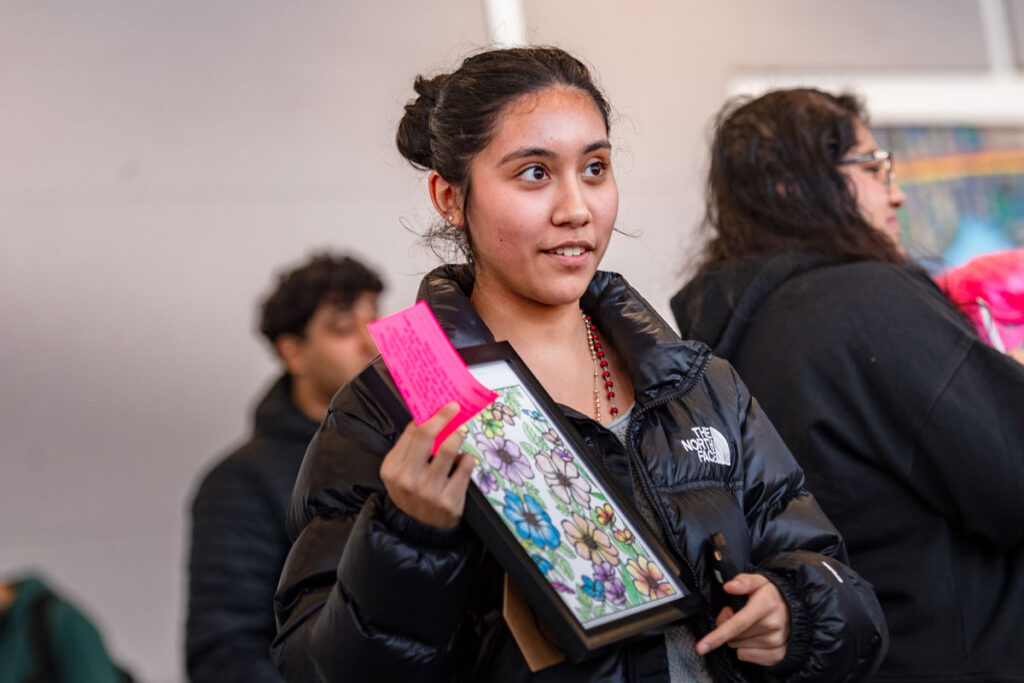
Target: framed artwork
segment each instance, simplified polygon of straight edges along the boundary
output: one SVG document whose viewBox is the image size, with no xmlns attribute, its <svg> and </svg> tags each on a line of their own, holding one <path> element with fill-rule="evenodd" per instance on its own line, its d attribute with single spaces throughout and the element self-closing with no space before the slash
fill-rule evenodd
<svg viewBox="0 0 1024 683">
<path fill-rule="evenodd" d="M 537 615 L 571 660 L 584 659 L 591 650 L 692 614 L 703 601 L 689 594 L 678 578 L 680 568 L 631 506 L 590 461 L 580 437 L 508 343 L 503 342 L 458 350 L 473 376 L 500 397 L 461 428 L 466 436 L 461 451 L 477 459 L 464 517 L 504 567 Z"/>
</svg>

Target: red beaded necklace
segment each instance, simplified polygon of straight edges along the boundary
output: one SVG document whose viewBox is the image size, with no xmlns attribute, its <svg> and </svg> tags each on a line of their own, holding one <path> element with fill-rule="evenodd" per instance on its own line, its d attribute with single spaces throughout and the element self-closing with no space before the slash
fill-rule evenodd
<svg viewBox="0 0 1024 683">
<path fill-rule="evenodd" d="M 604 380 L 604 387 L 609 405 L 609 413 L 613 419 L 618 415 L 619 411 L 615 404 L 615 395 L 608 362 L 602 349 L 596 326 L 592 322 L 590 317 L 581 308 L 580 312 L 584 322 L 587 335 L 588 345 L 594 367 L 594 397 L 595 419 L 600 422 L 601 416 L 600 381 Z"/>
</svg>

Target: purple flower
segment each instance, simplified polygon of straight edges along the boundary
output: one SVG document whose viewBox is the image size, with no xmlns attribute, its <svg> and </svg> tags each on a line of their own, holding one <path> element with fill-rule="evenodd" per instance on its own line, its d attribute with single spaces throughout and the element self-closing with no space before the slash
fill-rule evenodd
<svg viewBox="0 0 1024 683">
<path fill-rule="evenodd" d="M 488 464 L 499 472 L 503 476 L 518 485 L 523 485 L 523 478 L 532 479 L 534 475 L 533 471 L 523 456 L 518 445 L 502 436 L 496 436 L 490 439 L 481 436 L 477 436 L 477 446 L 483 452 Z"/>
<path fill-rule="evenodd" d="M 602 583 L 607 583 L 615 578 L 615 571 L 610 563 L 604 561 L 599 563 L 594 563 L 594 579 Z"/>
<path fill-rule="evenodd" d="M 559 456 L 561 458 L 566 461 L 570 461 L 573 459 L 573 455 L 567 450 L 563 448 L 559 447 L 552 448 L 552 453 Z"/>
<path fill-rule="evenodd" d="M 626 591 L 624 583 L 619 578 L 612 578 L 604 583 L 606 598 L 615 604 L 623 604 L 626 599 Z"/>
<path fill-rule="evenodd" d="M 492 472 L 484 471 L 477 477 L 477 487 L 485 494 L 489 493 L 497 488 L 497 478 Z"/>
</svg>

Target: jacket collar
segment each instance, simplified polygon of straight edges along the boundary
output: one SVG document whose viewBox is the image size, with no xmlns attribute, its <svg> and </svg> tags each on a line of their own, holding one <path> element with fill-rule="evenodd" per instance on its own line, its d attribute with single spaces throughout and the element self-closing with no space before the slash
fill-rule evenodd
<svg viewBox="0 0 1024 683">
<path fill-rule="evenodd" d="M 598 271 L 581 299 L 581 305 L 591 316 L 600 332 L 618 352 L 629 373 L 636 399 L 640 404 L 649 404 L 666 395 L 689 386 L 704 367 L 711 350 L 700 342 L 682 340 L 622 276 L 615 273 Z M 495 342 L 493 335 L 473 308 L 469 300 L 474 280 L 471 266 L 464 264 L 437 267 L 425 277 L 421 284 L 417 298 L 429 305 L 454 346 L 459 348 Z"/>
<path fill-rule="evenodd" d="M 318 430 L 319 423 L 312 420 L 303 413 L 294 402 L 291 395 L 291 376 L 284 372 L 273 384 L 260 401 L 255 411 L 254 430 L 257 435 L 278 439 L 308 442 Z"/>
</svg>

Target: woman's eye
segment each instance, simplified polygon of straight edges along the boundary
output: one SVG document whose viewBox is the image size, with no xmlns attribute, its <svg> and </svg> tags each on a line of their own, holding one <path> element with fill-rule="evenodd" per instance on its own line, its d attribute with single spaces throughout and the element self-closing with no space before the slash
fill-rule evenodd
<svg viewBox="0 0 1024 683">
<path fill-rule="evenodd" d="M 519 176 L 530 181 L 544 181 L 548 176 L 547 171 L 541 166 L 537 165 L 533 165 L 520 172 Z"/>
<path fill-rule="evenodd" d="M 881 172 L 882 168 L 881 165 L 874 164 L 863 166 L 866 172 L 872 175 L 878 176 Z"/>
<path fill-rule="evenodd" d="M 598 177 L 604 175 L 608 165 L 603 161 L 594 161 L 587 165 L 584 172 L 584 176 L 591 177 Z"/>
</svg>

